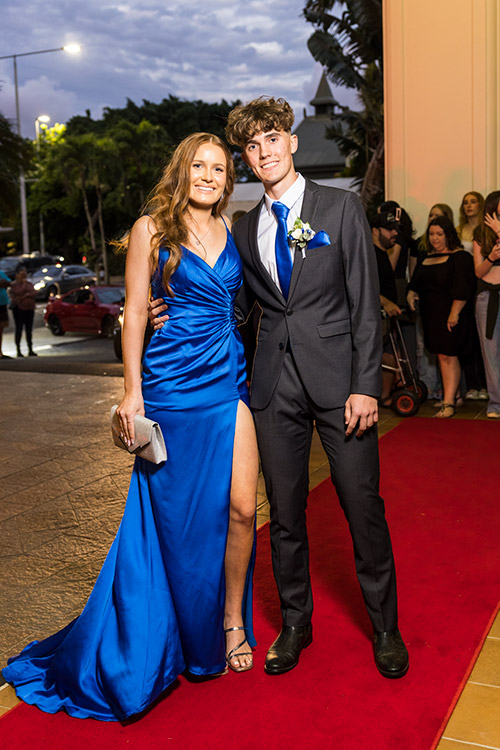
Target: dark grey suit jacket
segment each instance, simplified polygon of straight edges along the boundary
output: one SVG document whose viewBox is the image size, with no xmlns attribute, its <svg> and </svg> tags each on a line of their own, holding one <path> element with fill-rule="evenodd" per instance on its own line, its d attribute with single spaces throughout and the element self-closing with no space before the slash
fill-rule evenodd
<svg viewBox="0 0 500 750">
<path fill-rule="evenodd" d="M 308 249 L 304 259 L 300 250 L 296 249 L 288 300 L 284 298 L 260 260 L 257 243 L 257 231 L 262 202 L 234 225 L 234 237 L 243 262 L 244 285 L 237 299 L 237 314 L 244 319 L 256 300 L 263 309 L 253 370 L 251 390 L 251 406 L 258 409 L 265 408 L 273 395 L 280 373 L 287 346 L 291 349 L 301 378 L 309 395 L 319 408 L 341 408 L 351 392 L 379 397 L 381 378 L 381 316 L 376 262 L 370 230 L 359 198 L 352 192 L 321 186 L 307 179 L 301 219 L 310 223 L 314 231 L 326 230 L 332 244 L 316 249 Z"/>
</svg>

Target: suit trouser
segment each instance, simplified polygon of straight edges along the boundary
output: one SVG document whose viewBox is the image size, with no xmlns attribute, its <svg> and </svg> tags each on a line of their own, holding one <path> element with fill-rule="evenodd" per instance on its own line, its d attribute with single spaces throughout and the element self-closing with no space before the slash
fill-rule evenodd
<svg viewBox="0 0 500 750">
<path fill-rule="evenodd" d="M 356 570 L 369 616 L 375 630 L 389 630 L 397 626 L 396 577 L 391 543 L 383 502 L 378 490 L 379 478 L 378 441 L 376 428 L 371 428 L 360 438 L 345 435 L 344 408 L 326 410 L 317 408 L 309 397 L 296 370 L 292 354 L 287 352 L 277 387 L 268 406 L 254 412 L 261 462 L 271 509 L 270 526 L 273 569 L 280 597 L 284 625 L 302 626 L 310 623 L 313 607 L 309 568 L 309 549 L 305 514 L 309 489 L 309 457 L 314 423 L 328 458 L 333 482 L 349 526 L 353 542 Z"/>
</svg>

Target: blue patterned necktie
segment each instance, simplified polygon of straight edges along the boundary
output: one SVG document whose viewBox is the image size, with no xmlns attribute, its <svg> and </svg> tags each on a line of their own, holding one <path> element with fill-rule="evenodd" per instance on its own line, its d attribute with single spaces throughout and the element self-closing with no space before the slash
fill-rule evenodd
<svg viewBox="0 0 500 750">
<path fill-rule="evenodd" d="M 287 219 L 290 209 L 282 203 L 277 201 L 272 204 L 271 208 L 277 218 L 277 229 L 275 243 L 275 251 L 278 277 L 283 295 L 287 300 L 289 289 L 293 264 L 288 243 L 288 234 Z"/>
</svg>

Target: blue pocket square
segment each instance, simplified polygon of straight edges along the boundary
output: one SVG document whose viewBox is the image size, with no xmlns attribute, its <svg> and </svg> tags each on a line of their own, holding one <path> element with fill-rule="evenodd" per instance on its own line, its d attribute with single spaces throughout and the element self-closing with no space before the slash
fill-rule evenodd
<svg viewBox="0 0 500 750">
<path fill-rule="evenodd" d="M 323 230 L 319 230 L 315 235 L 307 244 L 307 249 L 316 249 L 323 246 L 332 244 L 329 235 Z"/>
</svg>

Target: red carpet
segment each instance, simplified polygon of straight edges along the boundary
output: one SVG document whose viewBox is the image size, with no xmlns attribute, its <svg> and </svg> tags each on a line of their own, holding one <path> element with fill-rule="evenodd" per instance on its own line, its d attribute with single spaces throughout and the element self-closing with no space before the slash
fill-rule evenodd
<svg viewBox="0 0 500 750">
<path fill-rule="evenodd" d="M 267 648 L 279 627 L 279 613 L 270 566 L 267 526 L 260 530 L 255 599 L 256 634 L 259 642 L 254 670 L 244 674 L 233 674 L 200 684 L 189 684 L 183 677 L 142 719 L 125 725 L 76 720 L 62 714 L 51 716 L 22 704 L 0 721 L 2 746 L 19 750 L 72 750 L 159 749 L 300 750 L 304 748 L 346 750 L 429 750 L 464 680 L 500 598 L 498 558 L 498 531 L 500 519 L 496 465 L 500 447 L 499 425 L 482 421 L 414 419 L 407 420 L 381 440 L 382 489 L 392 534 L 398 574 L 401 630 L 410 650 L 411 669 L 403 680 L 389 681 L 380 676 L 374 667 L 370 639 L 370 627 L 355 578 L 350 539 L 330 483 L 326 481 L 311 493 L 308 514 L 315 607 L 313 644 L 303 653 L 299 667 L 285 676 L 267 677 L 262 668 Z"/>
</svg>

